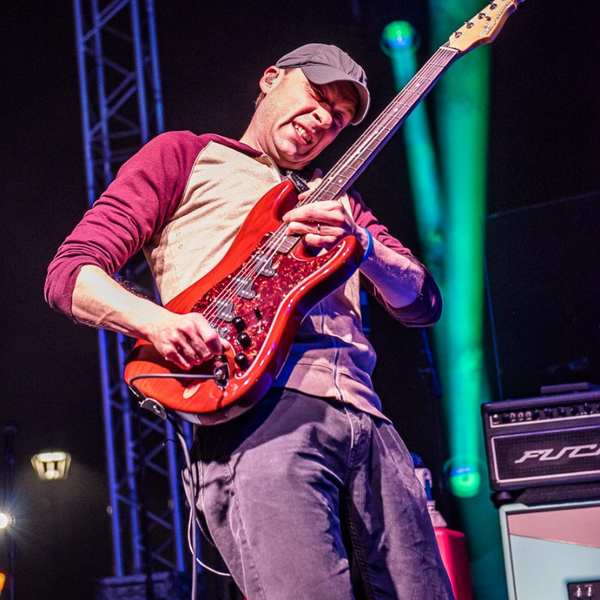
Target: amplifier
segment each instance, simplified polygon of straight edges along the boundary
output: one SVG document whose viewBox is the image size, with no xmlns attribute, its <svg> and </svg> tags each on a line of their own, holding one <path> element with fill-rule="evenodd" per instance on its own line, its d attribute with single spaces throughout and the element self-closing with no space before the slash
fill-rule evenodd
<svg viewBox="0 0 600 600">
<path fill-rule="evenodd" d="M 491 489 L 495 491 L 506 491 L 567 484 L 577 484 L 600 481 L 600 391 L 585 391 L 516 400 L 502 401 L 484 404 L 482 410 Z"/>
</svg>

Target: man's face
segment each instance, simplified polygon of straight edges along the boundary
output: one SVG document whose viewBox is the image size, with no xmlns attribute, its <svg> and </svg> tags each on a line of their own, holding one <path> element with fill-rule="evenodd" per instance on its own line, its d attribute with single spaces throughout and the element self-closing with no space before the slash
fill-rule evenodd
<svg viewBox="0 0 600 600">
<path fill-rule="evenodd" d="M 357 99 L 353 85 L 347 82 L 336 82 L 331 84 L 317 85 L 310 82 L 299 68 L 284 73 L 280 72 L 271 89 L 267 88 L 265 97 L 257 109 L 260 113 L 254 133 L 255 143 L 263 151 L 273 158 L 280 167 L 297 170 L 304 167 L 335 139 L 341 130 L 349 124 L 355 114 Z"/>
</svg>

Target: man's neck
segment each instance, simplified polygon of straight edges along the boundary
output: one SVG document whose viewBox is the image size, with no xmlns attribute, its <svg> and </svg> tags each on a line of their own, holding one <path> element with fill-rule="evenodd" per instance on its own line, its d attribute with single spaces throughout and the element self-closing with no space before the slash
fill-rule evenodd
<svg viewBox="0 0 600 600">
<path fill-rule="evenodd" d="M 255 135 L 253 135 L 251 126 L 249 126 L 242 136 L 239 141 L 244 144 L 245 144 L 253 149 L 262 153 L 266 153 L 263 147 L 262 148 Z"/>
</svg>

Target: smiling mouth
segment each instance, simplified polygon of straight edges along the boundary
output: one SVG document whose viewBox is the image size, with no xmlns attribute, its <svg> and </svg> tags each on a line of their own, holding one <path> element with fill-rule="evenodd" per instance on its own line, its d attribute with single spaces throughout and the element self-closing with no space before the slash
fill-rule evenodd
<svg viewBox="0 0 600 600">
<path fill-rule="evenodd" d="M 305 144 L 310 144 L 312 141 L 312 136 L 300 125 L 294 122 L 293 126 L 298 135 Z"/>
</svg>

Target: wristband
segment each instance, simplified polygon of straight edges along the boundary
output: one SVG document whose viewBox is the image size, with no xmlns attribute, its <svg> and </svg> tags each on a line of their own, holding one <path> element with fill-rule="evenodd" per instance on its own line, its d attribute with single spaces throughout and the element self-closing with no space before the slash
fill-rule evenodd
<svg viewBox="0 0 600 600">
<path fill-rule="evenodd" d="M 364 264 L 368 259 L 372 253 L 373 247 L 373 237 L 371 233 L 368 229 L 363 227 L 363 229 L 366 233 L 368 237 L 368 242 L 366 250 L 364 251 L 362 259 L 361 264 Z"/>
</svg>

